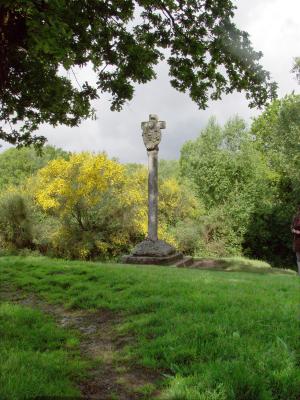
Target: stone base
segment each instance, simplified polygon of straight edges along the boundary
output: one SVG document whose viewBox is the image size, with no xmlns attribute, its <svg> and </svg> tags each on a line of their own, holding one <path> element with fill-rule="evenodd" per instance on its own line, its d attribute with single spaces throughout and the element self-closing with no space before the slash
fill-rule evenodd
<svg viewBox="0 0 300 400">
<path fill-rule="evenodd" d="M 129 264 L 152 265 L 173 265 L 179 262 L 183 259 L 182 253 L 177 252 L 175 248 L 166 242 L 162 240 L 153 240 L 147 239 L 137 244 L 130 255 L 126 255 L 121 258 L 121 262 Z"/>
<path fill-rule="evenodd" d="M 147 257 L 165 257 L 170 256 L 176 253 L 176 249 L 172 246 L 166 242 L 162 240 L 154 240 L 146 239 L 136 245 L 132 252 L 132 256 L 142 257 L 146 256 Z"/>
<path fill-rule="evenodd" d="M 179 253 L 175 252 L 174 254 L 165 256 L 144 256 L 126 255 L 121 258 L 121 262 L 124 263 L 129 264 L 150 265 L 170 265 L 175 264 L 179 261 L 183 259 L 183 257 L 182 253 Z"/>
</svg>

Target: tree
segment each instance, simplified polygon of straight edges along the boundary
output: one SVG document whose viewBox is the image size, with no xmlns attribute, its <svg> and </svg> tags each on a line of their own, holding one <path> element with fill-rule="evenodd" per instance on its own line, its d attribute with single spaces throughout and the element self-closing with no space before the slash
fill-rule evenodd
<svg viewBox="0 0 300 400">
<path fill-rule="evenodd" d="M 300 144 L 299 140 L 300 136 L 300 95 L 291 94 L 284 97 L 284 98 L 273 101 L 259 117 L 255 119 L 251 127 L 251 131 L 259 148 L 267 155 L 269 162 L 276 171 L 290 175 L 293 172 L 298 173 L 300 166 L 300 154 L 299 150 Z"/>
<path fill-rule="evenodd" d="M 11 185 L 19 185 L 24 183 L 28 177 L 35 174 L 39 169 L 43 167 L 51 160 L 58 158 L 62 158 L 66 159 L 69 157 L 69 153 L 52 146 L 45 146 L 43 149 L 42 154 L 38 154 L 34 149 L 30 147 L 18 149 L 12 148 L 0 154 L 0 191 Z"/>
<path fill-rule="evenodd" d="M 252 142 L 251 137 L 244 121 L 238 117 L 229 120 L 222 129 L 213 117 L 206 127 L 195 141 L 189 141 L 185 143 L 181 150 L 180 166 L 182 175 L 192 180 L 196 188 L 196 192 L 207 208 L 218 206 L 225 203 L 229 199 L 236 194 L 241 194 L 246 188 L 256 190 L 258 169 L 261 164 L 260 160 L 261 156 L 255 149 Z"/>
<path fill-rule="evenodd" d="M 263 153 L 274 178 L 270 187 L 274 194 L 270 202 L 264 207 L 258 207 L 252 218 L 252 222 L 245 239 L 245 245 L 253 252 L 258 257 L 274 261 L 279 265 L 288 264 L 293 265 L 292 239 L 290 229 L 290 224 L 300 199 L 300 128 L 300 95 L 291 94 L 270 104 L 262 114 L 254 120 L 251 129 L 255 144 L 261 153 Z"/>
<path fill-rule="evenodd" d="M 211 253 L 222 255 L 238 253 L 242 251 L 243 238 L 246 232 L 252 214 L 260 204 L 268 201 L 271 195 L 270 184 L 271 175 L 262 153 L 256 149 L 252 137 L 243 120 L 236 117 L 228 121 L 224 127 L 219 126 L 215 119 L 211 119 L 208 124 L 196 140 L 186 142 L 181 151 L 180 166 L 182 176 L 192 181 L 197 195 L 206 208 L 206 218 L 203 231 L 206 250 L 210 247 Z"/>
<path fill-rule="evenodd" d="M 269 74 L 258 64 L 262 54 L 253 49 L 247 33 L 238 29 L 232 21 L 235 8 L 231 0 L 187 0 L 183 1 L 141 0 L 108 1 L 98 0 L 3 0 L 0 7 L 0 119 L 4 124 L 0 129 L 0 138 L 14 144 L 42 144 L 46 138 L 34 135 L 40 124 L 47 122 L 52 125 L 63 124 L 74 126 L 79 124 L 82 119 L 94 116 L 90 102 L 98 96 L 98 91 L 111 93 L 112 110 L 120 110 L 126 101 L 132 99 L 134 92 L 134 83 L 144 83 L 155 78 L 155 65 L 166 57 L 169 65 L 172 86 L 181 92 L 188 92 L 200 108 L 205 109 L 209 99 L 220 99 L 222 94 L 245 90 L 251 106 L 261 106 L 276 93 L 276 84 L 271 82 Z M 74 74 L 73 67 L 82 67 L 91 63 L 98 76 L 97 86 L 93 88 L 87 81 L 79 88 L 74 87 L 68 77 L 61 74 L 62 69 Z"/>
<path fill-rule="evenodd" d="M 179 161 L 177 160 L 168 160 L 160 159 L 159 162 L 158 168 L 159 172 L 159 178 L 162 182 L 163 181 L 167 179 L 174 178 L 176 179 L 180 178 L 180 170 Z"/>
</svg>

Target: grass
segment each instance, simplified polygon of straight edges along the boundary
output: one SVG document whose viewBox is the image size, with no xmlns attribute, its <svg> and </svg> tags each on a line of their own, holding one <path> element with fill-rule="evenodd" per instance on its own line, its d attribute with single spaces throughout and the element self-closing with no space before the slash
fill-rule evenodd
<svg viewBox="0 0 300 400">
<path fill-rule="evenodd" d="M 234 257 L 221 258 L 220 261 L 222 261 L 230 268 L 243 268 L 252 267 L 258 269 L 266 269 L 270 270 L 271 266 L 270 264 L 264 261 L 255 259 L 250 259 L 243 257 L 236 256 Z"/>
<path fill-rule="evenodd" d="M 84 364 L 80 359 L 75 349 L 79 339 L 68 331 L 58 328 L 51 319 L 40 312 L 26 307 L 1 302 L 0 307 L 0 393 L 1 400 L 27 399 L 38 396 L 79 396 L 79 391 L 74 386 L 74 380 L 80 376 L 83 371 Z"/>
<path fill-rule="evenodd" d="M 255 259 L 249 259 L 245 257 L 235 256 L 236 257 L 216 258 L 211 258 L 203 259 L 199 258 L 199 260 L 208 260 L 215 263 L 215 269 L 220 270 L 231 272 L 231 271 L 240 272 L 252 272 L 262 274 L 277 274 L 281 275 L 283 274 L 296 275 L 296 271 L 291 269 L 281 268 L 272 268 L 270 264 L 264 261 Z"/>
<path fill-rule="evenodd" d="M 149 266 L 145 267 L 82 262 L 71 262 L 38 257 L 0 257 L 0 282 L 21 288 L 26 291 L 35 293 L 51 303 L 63 304 L 69 308 L 88 309 L 106 308 L 123 314 L 123 323 L 119 325 L 118 335 L 135 338 L 125 346 L 120 355 L 123 361 L 162 372 L 162 399 L 174 400 L 300 400 L 300 357 L 299 278 L 293 275 L 191 270 Z"/>
</svg>

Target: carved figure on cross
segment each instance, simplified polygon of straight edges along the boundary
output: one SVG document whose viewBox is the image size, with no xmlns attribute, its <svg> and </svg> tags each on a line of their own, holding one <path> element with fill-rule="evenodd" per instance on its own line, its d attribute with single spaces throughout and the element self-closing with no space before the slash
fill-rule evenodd
<svg viewBox="0 0 300 400">
<path fill-rule="evenodd" d="M 147 151 L 158 150 L 158 146 L 161 140 L 161 129 L 165 129 L 166 127 L 166 122 L 164 121 L 160 121 L 158 120 L 158 116 L 154 114 L 150 114 L 149 117 L 149 121 L 141 123 L 143 140 L 146 147 Z"/>
</svg>

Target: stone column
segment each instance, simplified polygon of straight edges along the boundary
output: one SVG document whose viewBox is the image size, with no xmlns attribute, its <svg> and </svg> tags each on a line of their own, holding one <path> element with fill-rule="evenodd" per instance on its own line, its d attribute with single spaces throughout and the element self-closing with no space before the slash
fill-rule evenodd
<svg viewBox="0 0 300 400">
<path fill-rule="evenodd" d="M 158 149 L 152 150 L 147 150 L 148 156 L 148 239 L 155 241 L 158 240 Z"/>
<path fill-rule="evenodd" d="M 154 114 L 150 114 L 149 121 L 143 122 L 141 124 L 143 140 L 148 154 L 148 237 L 144 240 L 136 245 L 130 255 L 122 256 L 122 261 L 126 263 L 141 264 L 160 264 L 170 265 L 183 259 L 183 254 L 176 252 L 175 248 L 163 240 L 158 239 L 158 158 L 159 146 L 161 139 L 161 130 L 166 128 L 166 123 L 163 121 L 159 121 L 158 116 Z"/>
</svg>

